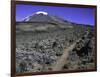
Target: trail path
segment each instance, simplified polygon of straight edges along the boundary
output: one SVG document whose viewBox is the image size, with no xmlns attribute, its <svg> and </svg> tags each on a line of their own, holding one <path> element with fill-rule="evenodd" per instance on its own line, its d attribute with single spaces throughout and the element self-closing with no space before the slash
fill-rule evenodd
<svg viewBox="0 0 100 77">
<path fill-rule="evenodd" d="M 52 69 L 53 71 L 57 71 L 61 70 L 64 65 L 66 62 L 66 60 L 69 56 L 69 52 L 72 51 L 75 46 L 77 42 L 81 40 L 81 38 L 80 38 L 74 42 L 70 47 L 64 49 L 64 53 L 63 54 L 60 58 L 59 60 L 58 58 L 58 60 L 55 65 L 54 65 Z M 85 36 L 86 38 L 88 35 L 88 31 Z"/>
<path fill-rule="evenodd" d="M 62 69 L 62 68 L 66 62 L 67 57 L 68 58 L 70 50 L 71 51 L 72 51 L 76 44 L 75 42 L 74 44 L 73 44 L 69 47 L 65 49 L 64 48 L 64 53 L 63 54 L 60 58 L 56 63 L 54 67 L 53 66 L 53 71 L 57 71 Z"/>
</svg>

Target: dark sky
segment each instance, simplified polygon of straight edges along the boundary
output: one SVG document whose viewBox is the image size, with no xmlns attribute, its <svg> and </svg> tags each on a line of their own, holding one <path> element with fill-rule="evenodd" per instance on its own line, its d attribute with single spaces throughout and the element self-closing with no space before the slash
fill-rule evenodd
<svg viewBox="0 0 100 77">
<path fill-rule="evenodd" d="M 44 11 L 49 13 L 47 14 L 54 15 L 59 16 L 59 17 L 69 21 L 77 23 L 82 24 L 94 25 L 95 18 L 94 17 L 94 8 L 84 8 L 70 7 L 61 7 L 47 6 L 33 5 L 27 5 L 21 4 L 17 4 L 16 7 L 16 21 L 20 21 L 21 20 L 27 16 L 31 15 L 36 12 L 39 11 Z"/>
</svg>

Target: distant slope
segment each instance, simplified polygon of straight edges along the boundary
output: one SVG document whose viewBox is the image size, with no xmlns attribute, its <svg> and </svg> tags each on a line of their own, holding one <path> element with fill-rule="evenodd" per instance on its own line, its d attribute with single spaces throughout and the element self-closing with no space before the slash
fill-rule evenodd
<svg viewBox="0 0 100 77">
<path fill-rule="evenodd" d="M 73 23 L 58 17 L 59 16 L 54 16 L 47 14 L 49 13 L 43 12 L 37 12 L 33 14 L 24 18 L 23 19 L 22 21 L 18 22 L 16 22 L 16 28 L 17 32 L 24 31 L 45 31 L 59 29 L 73 28 L 75 26 L 82 26 L 87 27 L 87 25 Z M 89 27 L 91 27 L 90 25 Z"/>
</svg>

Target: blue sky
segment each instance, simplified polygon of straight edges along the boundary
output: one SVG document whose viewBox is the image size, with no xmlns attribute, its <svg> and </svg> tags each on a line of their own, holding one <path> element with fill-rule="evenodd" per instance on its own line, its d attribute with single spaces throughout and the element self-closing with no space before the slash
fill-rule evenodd
<svg viewBox="0 0 100 77">
<path fill-rule="evenodd" d="M 36 12 L 39 11 L 43 11 L 48 12 L 49 15 L 54 15 L 59 16 L 59 17 L 69 21 L 77 23 L 82 24 L 94 25 L 95 18 L 94 17 L 95 9 L 93 8 L 84 8 L 70 7 L 59 7 L 55 6 L 57 7 L 53 6 L 47 6 L 35 5 L 17 4 L 16 7 L 16 21 L 20 21 L 27 16 L 31 15 Z"/>
</svg>

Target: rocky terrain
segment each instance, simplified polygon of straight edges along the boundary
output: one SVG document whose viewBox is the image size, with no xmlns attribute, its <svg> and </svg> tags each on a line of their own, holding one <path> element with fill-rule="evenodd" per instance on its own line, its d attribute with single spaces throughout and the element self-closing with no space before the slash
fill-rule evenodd
<svg viewBox="0 0 100 77">
<path fill-rule="evenodd" d="M 44 15 L 41 13 L 37 14 L 36 16 L 36 14 L 25 19 L 21 22 L 16 22 L 16 71 L 17 73 L 26 72 L 40 72 L 58 70 L 75 70 L 80 69 L 78 70 L 85 69 L 91 69 L 95 68 L 95 42 L 94 31 L 92 26 L 88 26 L 80 24 L 71 23 L 55 16 Z M 59 69 L 54 68 L 54 67 L 59 67 Z M 63 54 L 68 54 L 67 56 Z M 63 66 L 60 66 L 58 65 L 62 65 Z M 62 63 L 60 62 L 63 61 Z M 73 44 L 73 48 L 72 46 Z M 59 64 L 60 63 L 62 64 Z"/>
</svg>

